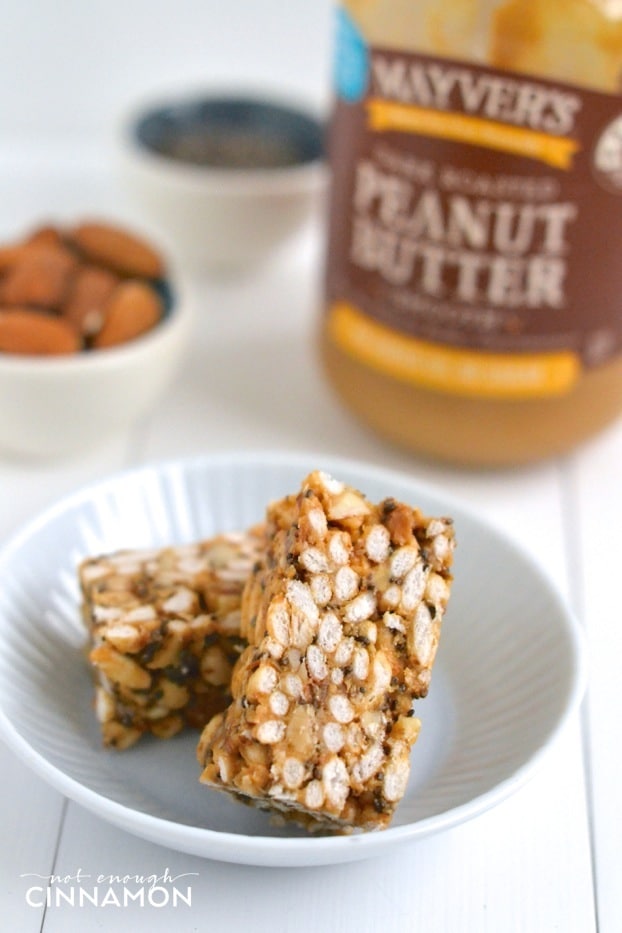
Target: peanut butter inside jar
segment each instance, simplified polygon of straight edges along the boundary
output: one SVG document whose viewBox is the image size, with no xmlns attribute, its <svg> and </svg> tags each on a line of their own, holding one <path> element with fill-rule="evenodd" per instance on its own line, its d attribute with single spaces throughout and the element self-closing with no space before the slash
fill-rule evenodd
<svg viewBox="0 0 622 933">
<path fill-rule="evenodd" d="M 344 402 L 370 426 L 396 444 L 461 465 L 516 465 L 563 452 L 601 429 L 622 410 L 622 269 L 616 246 L 622 241 L 622 8 L 613 0 L 454 0 L 443 4 L 397 0 L 349 0 L 339 9 L 335 103 L 330 150 L 333 176 L 327 261 L 326 311 L 322 319 L 321 350 L 326 372 Z"/>
</svg>

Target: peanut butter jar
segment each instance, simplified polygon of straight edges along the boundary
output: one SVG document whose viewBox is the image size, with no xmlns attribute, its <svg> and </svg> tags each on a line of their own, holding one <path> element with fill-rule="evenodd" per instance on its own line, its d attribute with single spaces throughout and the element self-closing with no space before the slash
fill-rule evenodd
<svg viewBox="0 0 622 933">
<path fill-rule="evenodd" d="M 598 431 L 622 410 L 622 8 L 611 0 L 449 0 L 441 5 L 434 0 L 348 0 L 339 7 L 336 49 L 336 90 L 330 141 L 332 180 L 326 274 L 326 310 L 322 316 L 321 343 L 326 372 L 343 400 L 357 415 L 390 440 L 420 453 L 467 465 L 514 465 L 561 453 Z"/>
</svg>

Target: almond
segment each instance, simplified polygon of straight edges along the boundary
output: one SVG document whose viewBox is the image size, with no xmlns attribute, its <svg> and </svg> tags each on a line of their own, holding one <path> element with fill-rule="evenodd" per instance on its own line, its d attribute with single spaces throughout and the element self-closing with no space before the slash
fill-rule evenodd
<svg viewBox="0 0 622 933">
<path fill-rule="evenodd" d="M 51 226 L 35 228 L 25 240 L 4 245 L 0 247 L 0 275 L 18 263 L 26 254 L 43 246 L 61 247 L 63 243 L 61 232 L 56 228 Z"/>
<path fill-rule="evenodd" d="M 24 251 L 24 244 L 20 243 L 12 243 L 0 247 L 0 275 L 11 269 L 21 257 Z"/>
<path fill-rule="evenodd" d="M 159 320 L 162 314 L 162 304 L 160 298 L 151 286 L 144 282 L 131 280 L 119 284 L 113 292 L 105 308 L 105 319 L 101 329 L 92 342 L 93 348 L 102 348 L 114 346 L 129 341 L 150 330 Z"/>
<path fill-rule="evenodd" d="M 63 236 L 60 230 L 54 226 L 50 225 L 45 225 L 36 228 L 29 234 L 25 242 L 25 246 L 40 246 L 63 247 Z"/>
<path fill-rule="evenodd" d="M 46 355 L 69 354 L 81 350 L 81 341 L 75 329 L 67 322 L 42 311 L 18 308 L 0 310 L 0 351 L 13 354 Z"/>
<path fill-rule="evenodd" d="M 118 276 L 106 269 L 92 265 L 83 265 L 78 269 L 71 282 L 67 298 L 61 309 L 62 315 L 75 326 L 78 331 L 87 337 L 92 337 L 99 332 L 103 324 L 105 315 L 105 307 L 119 281 Z"/>
<path fill-rule="evenodd" d="M 77 259 L 65 248 L 46 245 L 26 245 L 22 247 L 14 264 L 7 272 L 0 286 L 0 300 L 3 305 L 30 305 L 51 310 L 57 308 L 63 300 L 69 283 L 70 276 L 77 266 Z"/>
<path fill-rule="evenodd" d="M 136 235 L 120 228 L 100 223 L 81 223 L 69 233 L 69 239 L 82 254 L 91 262 L 104 265 L 116 272 L 124 275 L 141 277 L 153 279 L 162 278 L 164 274 L 164 263 L 158 252 Z"/>
</svg>

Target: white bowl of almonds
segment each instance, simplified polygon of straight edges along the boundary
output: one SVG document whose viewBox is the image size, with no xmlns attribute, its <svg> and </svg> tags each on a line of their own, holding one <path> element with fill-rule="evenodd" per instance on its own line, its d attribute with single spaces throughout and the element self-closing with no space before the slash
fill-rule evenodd
<svg viewBox="0 0 622 933">
<path fill-rule="evenodd" d="M 189 330 L 189 308 L 158 249 L 140 235 L 107 221 L 87 220 L 65 227 L 43 226 L 0 248 L 0 416 L 0 452 L 27 457 L 59 457 L 87 450 L 124 431 L 151 408 L 166 390 L 178 367 Z"/>
</svg>

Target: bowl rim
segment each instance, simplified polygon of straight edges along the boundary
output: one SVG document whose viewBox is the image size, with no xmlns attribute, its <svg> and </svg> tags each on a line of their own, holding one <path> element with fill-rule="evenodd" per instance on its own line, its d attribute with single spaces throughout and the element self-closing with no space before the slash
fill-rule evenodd
<svg viewBox="0 0 622 933">
<path fill-rule="evenodd" d="M 139 121 L 155 110 L 213 99 L 229 99 L 268 104 L 296 111 L 316 122 L 321 131 L 327 124 L 327 116 L 318 105 L 299 94 L 285 93 L 280 89 L 271 86 L 230 83 L 224 84 L 215 83 L 207 86 L 157 92 L 136 101 L 122 114 L 118 122 L 117 136 L 122 155 L 130 166 L 148 174 L 153 181 L 162 181 L 182 189 L 200 187 L 207 191 L 228 196 L 243 195 L 262 189 L 271 194 L 280 193 L 288 194 L 298 190 L 320 190 L 325 187 L 328 176 L 327 154 L 297 164 L 274 168 L 225 168 L 199 165 L 170 158 L 141 144 L 135 129 Z"/>
<path fill-rule="evenodd" d="M 0 374 L 6 376 L 13 374 L 30 376 L 47 374 L 63 376 L 69 373 L 80 373 L 84 369 L 90 371 L 104 371 L 125 364 L 131 365 L 173 339 L 189 326 L 192 315 L 192 308 L 186 289 L 177 275 L 170 272 L 165 276 L 173 297 L 170 309 L 158 323 L 148 331 L 122 344 L 104 348 L 57 355 L 15 354 L 0 351 Z"/>
</svg>

